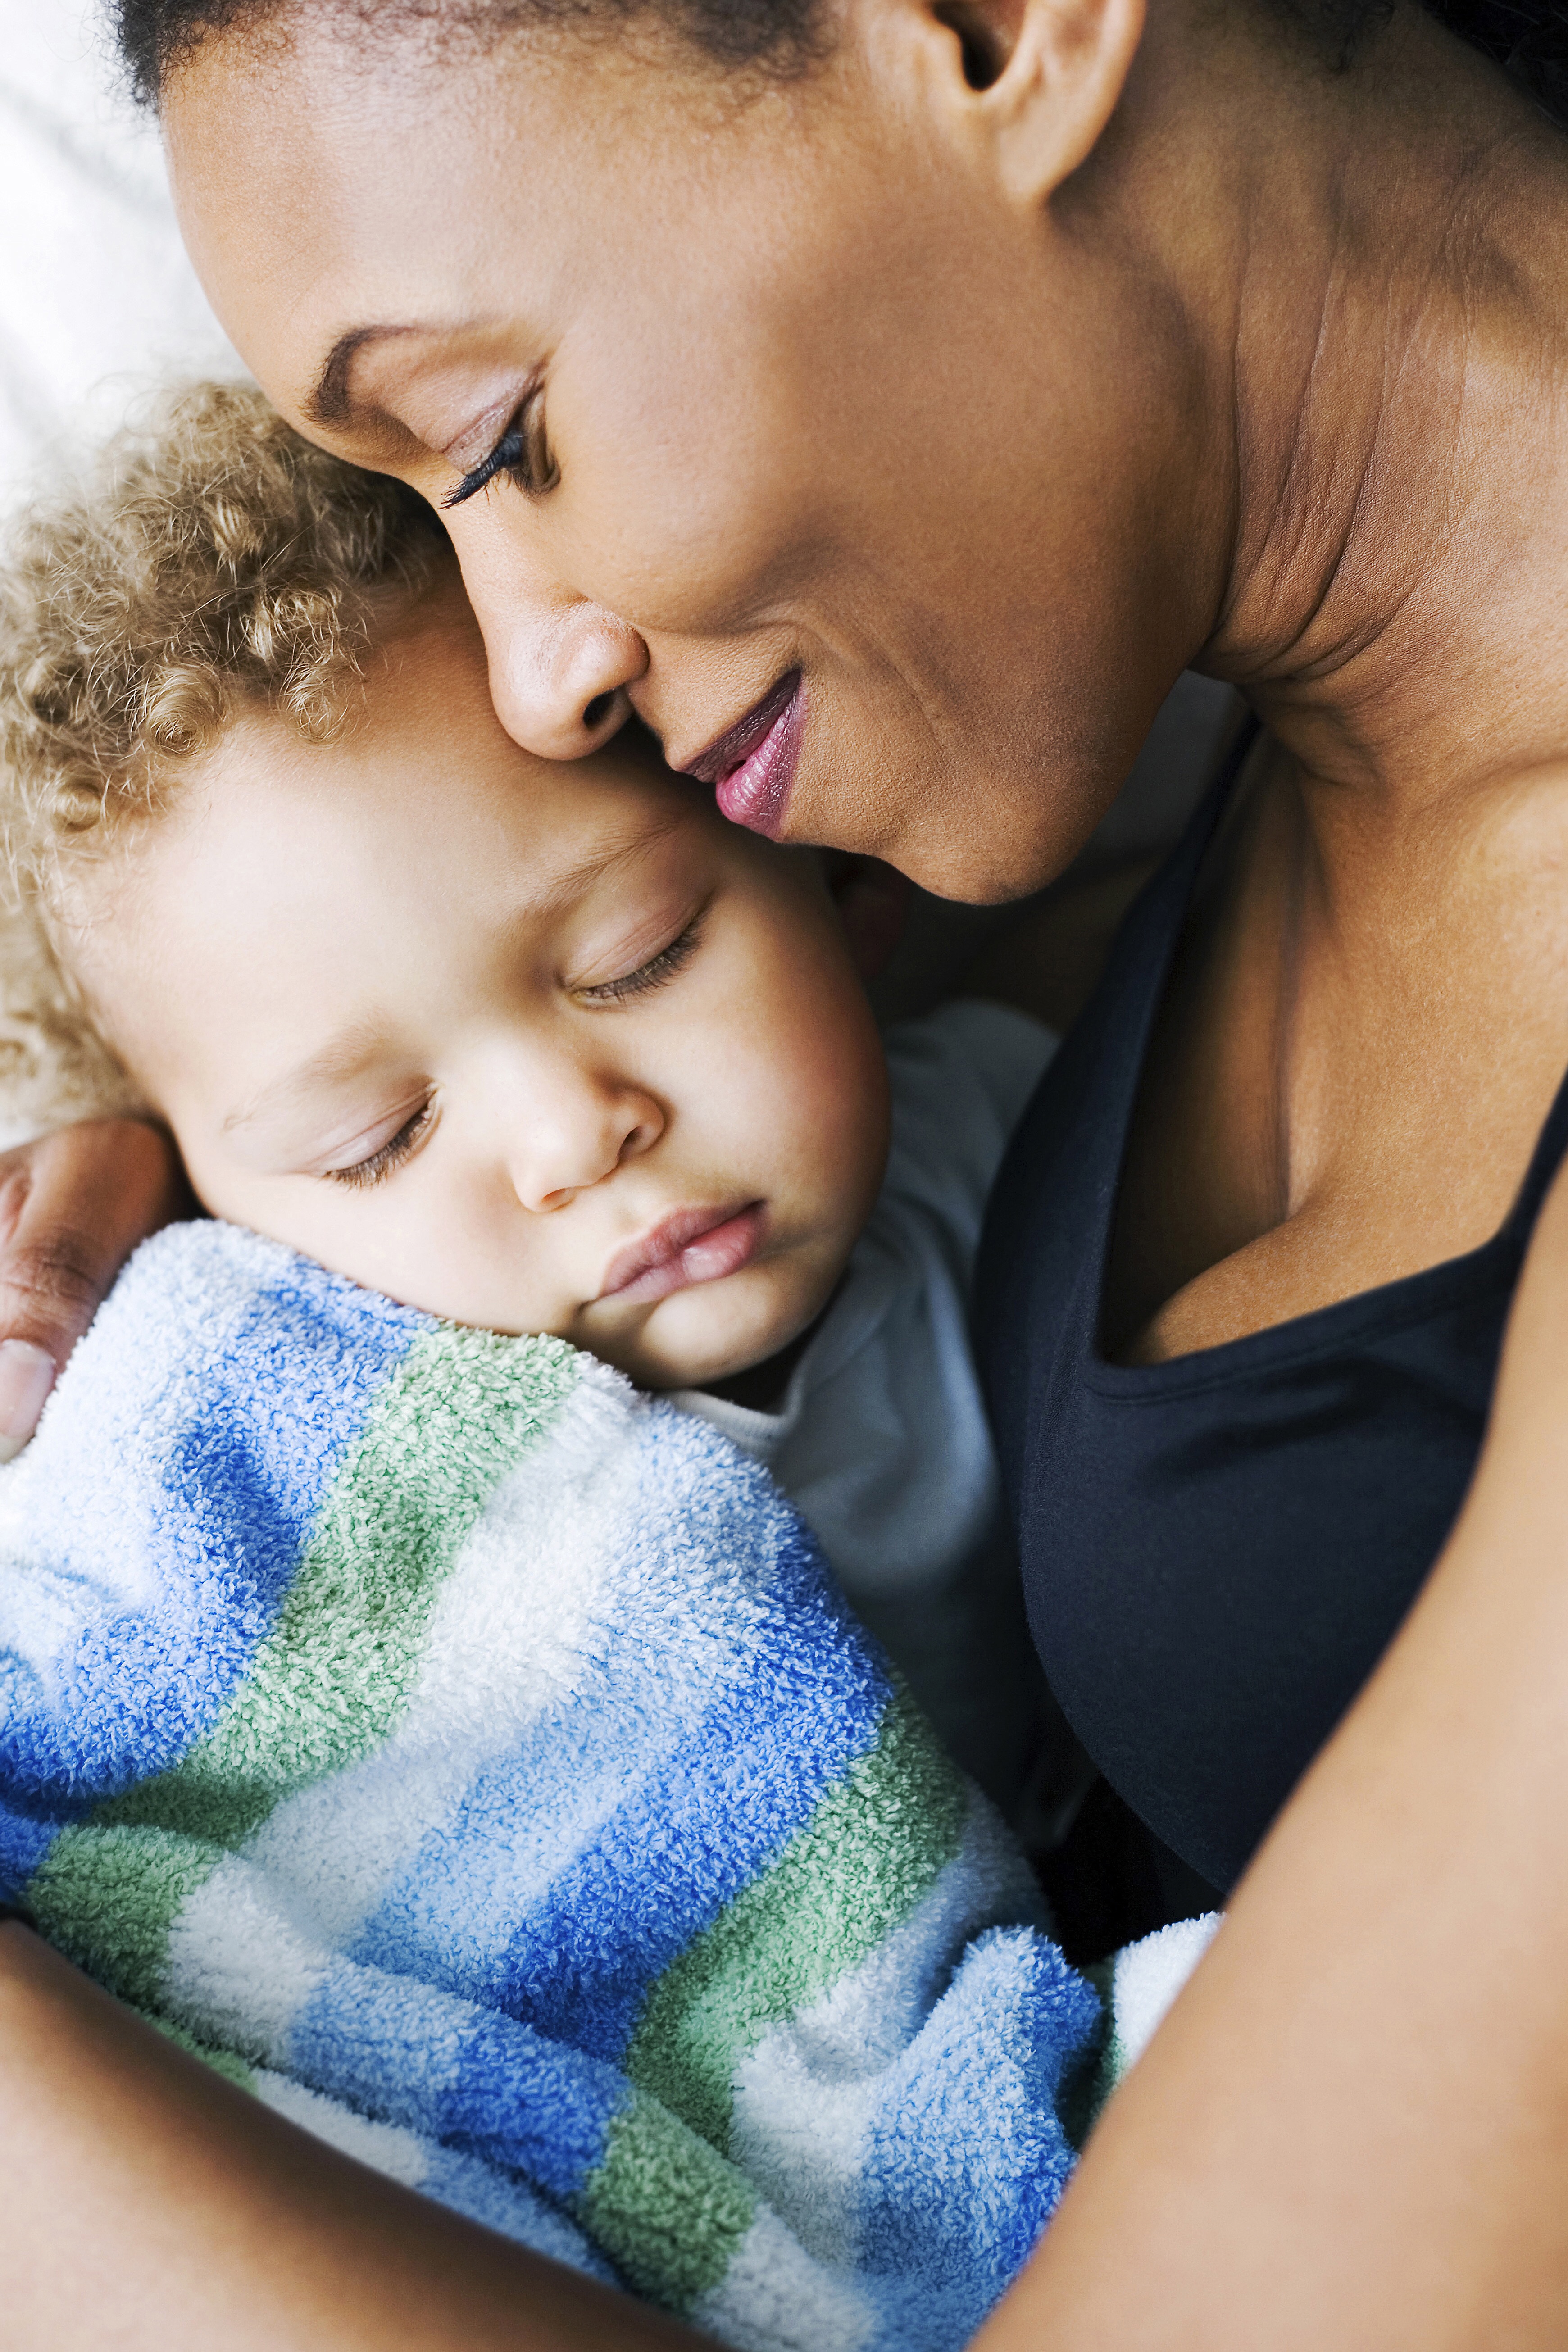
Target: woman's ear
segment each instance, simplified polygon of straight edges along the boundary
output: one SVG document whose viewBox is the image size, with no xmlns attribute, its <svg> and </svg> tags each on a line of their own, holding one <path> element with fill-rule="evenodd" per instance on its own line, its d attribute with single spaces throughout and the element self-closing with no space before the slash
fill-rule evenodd
<svg viewBox="0 0 1568 2352">
<path fill-rule="evenodd" d="M 841 922 L 853 962 L 861 979 L 868 982 L 882 971 L 899 945 L 907 918 L 912 885 L 899 870 L 877 859 L 837 851 L 822 853 L 825 877 Z"/>
<path fill-rule="evenodd" d="M 953 45 L 953 61 L 980 122 L 989 135 L 1005 185 L 1015 200 L 1042 204 L 1087 160 L 1116 109 L 1141 41 L 1146 16 L 1146 0 L 933 0 L 929 16 Z"/>
</svg>

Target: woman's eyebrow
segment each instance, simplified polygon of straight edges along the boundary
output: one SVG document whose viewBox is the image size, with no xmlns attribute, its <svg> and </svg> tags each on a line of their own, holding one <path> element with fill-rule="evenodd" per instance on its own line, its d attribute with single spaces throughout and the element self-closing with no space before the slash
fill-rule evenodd
<svg viewBox="0 0 1568 2352">
<path fill-rule="evenodd" d="M 313 387 L 304 401 L 302 413 L 313 423 L 325 425 L 342 425 L 350 419 L 354 405 L 350 387 L 350 374 L 357 352 L 373 342 L 422 331 L 412 325 L 377 324 L 350 329 L 336 339 Z"/>
</svg>

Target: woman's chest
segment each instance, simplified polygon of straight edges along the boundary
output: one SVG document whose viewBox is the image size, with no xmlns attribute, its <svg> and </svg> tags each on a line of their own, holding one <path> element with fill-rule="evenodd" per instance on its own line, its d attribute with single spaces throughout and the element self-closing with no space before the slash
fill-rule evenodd
<svg viewBox="0 0 1568 2352">
<path fill-rule="evenodd" d="M 1331 958 L 1282 941 L 1279 898 L 1252 896 L 1253 935 L 1187 923 L 1194 839 L 1134 911 L 1095 1003 L 1064 1047 L 1014 1143 L 990 1212 L 981 1278 L 982 1356 L 1037 1642 L 1053 1687 L 1090 1753 L 1138 1812 L 1205 1877 L 1227 1885 L 1384 1649 L 1442 1545 L 1474 1468 L 1512 1290 L 1540 1191 L 1567 1139 L 1568 992 L 1537 949 L 1552 929 L 1549 896 L 1510 924 L 1496 891 L 1479 926 L 1452 893 L 1426 929 L 1387 908 L 1378 951 Z M 1150 1286 L 1155 1345 L 1124 1345 L 1130 1274 Z M 1279 980 L 1287 948 L 1301 986 L 1288 997 Z"/>
</svg>

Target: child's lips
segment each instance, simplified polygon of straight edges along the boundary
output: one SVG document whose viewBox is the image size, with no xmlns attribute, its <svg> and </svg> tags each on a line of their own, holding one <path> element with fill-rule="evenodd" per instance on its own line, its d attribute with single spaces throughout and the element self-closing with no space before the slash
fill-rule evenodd
<svg viewBox="0 0 1568 2352">
<path fill-rule="evenodd" d="M 740 1207 L 681 1209 L 618 1251 L 611 1260 L 596 1303 L 638 1304 L 653 1302 L 681 1288 L 722 1278 L 740 1270 L 754 1255 L 763 1234 L 764 1210 L 761 1201 Z"/>
</svg>

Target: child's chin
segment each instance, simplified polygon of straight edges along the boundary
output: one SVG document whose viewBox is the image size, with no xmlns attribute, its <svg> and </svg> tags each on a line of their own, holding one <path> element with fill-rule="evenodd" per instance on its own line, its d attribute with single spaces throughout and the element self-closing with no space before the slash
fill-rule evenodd
<svg viewBox="0 0 1568 2352">
<path fill-rule="evenodd" d="M 647 1344 L 611 1356 L 637 1385 L 655 1391 L 704 1390 L 763 1366 L 790 1345 L 801 1328 L 798 1314 L 740 1331 L 726 1319 L 726 1328 L 705 1338 L 694 1333 L 647 1335 Z"/>
</svg>

